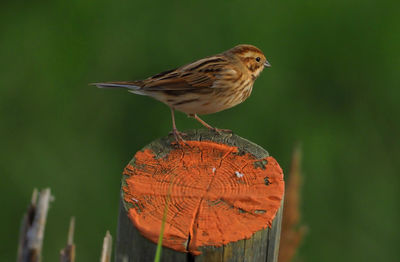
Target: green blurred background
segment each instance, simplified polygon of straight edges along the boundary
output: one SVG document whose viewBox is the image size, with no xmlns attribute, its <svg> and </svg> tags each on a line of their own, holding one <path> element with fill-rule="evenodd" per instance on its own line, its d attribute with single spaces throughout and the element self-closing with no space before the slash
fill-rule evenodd
<svg viewBox="0 0 400 262">
<path fill-rule="evenodd" d="M 166 106 L 149 98 L 132 95 L 123 91 L 101 90 L 87 84 L 98 81 L 141 79 L 154 74 L 230 48 L 239 43 L 254 44 L 263 50 L 272 65 L 256 82 L 252 95 L 243 105 L 203 118 L 218 127 L 228 128 L 266 148 L 280 163 L 287 174 L 292 150 L 298 140 L 304 145 L 302 219 L 310 230 L 297 256 L 303 261 L 398 261 L 400 211 L 399 207 L 400 97 L 400 1 L 327 1 L 189 1 L 2 1 L 0 5 L 0 177 L 1 233 L 0 261 L 15 261 L 20 220 L 27 206 L 33 188 L 51 187 L 55 200 L 50 209 L 44 243 L 44 261 L 57 261 L 59 250 L 64 246 L 70 216 L 76 216 L 77 261 L 95 261 L 99 259 L 103 236 L 108 228 L 115 237 L 121 172 L 135 152 L 151 141 L 167 134 L 171 128 L 170 112 Z M 180 130 L 200 128 L 198 123 L 178 112 L 177 123 Z"/>
</svg>

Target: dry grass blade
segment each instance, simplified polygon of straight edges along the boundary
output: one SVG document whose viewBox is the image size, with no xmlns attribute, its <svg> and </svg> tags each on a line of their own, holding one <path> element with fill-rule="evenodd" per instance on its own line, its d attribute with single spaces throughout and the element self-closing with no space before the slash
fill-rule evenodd
<svg viewBox="0 0 400 262">
<path fill-rule="evenodd" d="M 290 172 L 286 184 L 286 189 L 284 203 L 284 208 L 282 224 L 281 240 L 279 254 L 279 262 L 288 262 L 292 261 L 294 257 L 306 231 L 306 227 L 304 225 L 300 225 L 300 200 L 301 178 L 301 146 L 296 146 L 293 153 Z"/>
<path fill-rule="evenodd" d="M 109 232 L 108 230 L 104 238 L 103 244 L 101 257 L 100 262 L 109 262 L 111 261 L 112 247 L 112 237 Z"/>
<path fill-rule="evenodd" d="M 24 216 L 21 228 L 19 244 L 18 251 L 18 262 L 35 262 L 41 260 L 41 253 L 44 234 L 49 204 L 52 199 L 51 193 L 49 188 L 42 190 L 38 195 L 38 191 L 35 189 L 33 193 L 31 203 L 26 214 Z"/>
<path fill-rule="evenodd" d="M 74 239 L 75 223 L 75 219 L 73 216 L 70 221 L 69 229 L 68 234 L 67 245 L 65 248 L 60 251 L 60 262 L 74 262 L 75 260 L 75 248 Z"/>
</svg>

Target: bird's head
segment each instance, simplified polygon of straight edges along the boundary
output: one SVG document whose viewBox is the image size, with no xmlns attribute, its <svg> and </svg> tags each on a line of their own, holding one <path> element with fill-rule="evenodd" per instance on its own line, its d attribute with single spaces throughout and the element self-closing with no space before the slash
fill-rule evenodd
<svg viewBox="0 0 400 262">
<path fill-rule="evenodd" d="M 271 67 L 265 56 L 260 49 L 252 45 L 249 45 L 243 44 L 234 47 L 226 52 L 234 56 L 239 59 L 248 70 L 254 79 L 258 77 L 265 67 Z"/>
</svg>

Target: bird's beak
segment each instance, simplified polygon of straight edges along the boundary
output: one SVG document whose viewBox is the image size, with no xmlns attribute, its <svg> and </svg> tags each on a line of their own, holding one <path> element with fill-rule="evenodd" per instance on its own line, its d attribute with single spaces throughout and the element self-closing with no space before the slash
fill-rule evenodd
<svg viewBox="0 0 400 262">
<path fill-rule="evenodd" d="M 264 64 L 265 67 L 271 67 L 271 64 L 266 60 Z"/>
</svg>

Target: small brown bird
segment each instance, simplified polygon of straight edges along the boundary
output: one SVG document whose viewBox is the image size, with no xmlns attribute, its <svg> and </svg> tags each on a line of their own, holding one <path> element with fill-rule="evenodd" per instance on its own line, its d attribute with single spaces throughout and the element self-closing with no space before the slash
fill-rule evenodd
<svg viewBox="0 0 400 262">
<path fill-rule="evenodd" d="M 238 46 L 216 55 L 204 58 L 178 68 L 166 71 L 150 77 L 144 80 L 134 81 L 125 81 L 98 83 L 93 84 L 100 88 L 125 88 L 131 93 L 153 97 L 169 106 L 171 110 L 173 130 L 172 131 L 177 141 L 184 141 L 175 124 L 174 109 L 186 113 L 189 117 L 193 117 L 206 127 L 218 131 L 230 131 L 214 128 L 198 117 L 198 114 L 210 114 L 230 108 L 244 101 L 250 96 L 254 82 L 266 66 L 270 67 L 269 63 L 262 52 L 257 47 L 250 45 L 238 45 Z"/>
</svg>

